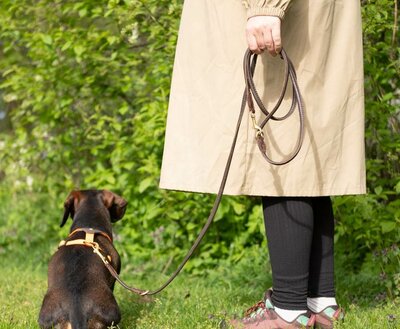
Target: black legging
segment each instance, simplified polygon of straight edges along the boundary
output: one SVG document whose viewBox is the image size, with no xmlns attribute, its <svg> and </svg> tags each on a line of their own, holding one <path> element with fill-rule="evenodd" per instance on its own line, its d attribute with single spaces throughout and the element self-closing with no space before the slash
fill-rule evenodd
<svg viewBox="0 0 400 329">
<path fill-rule="evenodd" d="M 306 297 L 335 297 L 333 246 L 334 221 L 331 201 L 329 197 L 263 197 L 264 220 L 266 229 L 269 251 L 272 269 L 273 287 L 272 302 L 279 308 L 294 310 L 300 310 L 307 309 Z"/>
</svg>

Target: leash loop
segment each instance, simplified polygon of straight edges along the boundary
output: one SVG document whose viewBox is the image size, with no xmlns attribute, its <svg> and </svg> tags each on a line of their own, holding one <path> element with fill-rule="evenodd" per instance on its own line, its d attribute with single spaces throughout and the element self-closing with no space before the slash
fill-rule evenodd
<svg viewBox="0 0 400 329">
<path fill-rule="evenodd" d="M 283 61 L 285 66 L 284 79 L 280 95 L 272 110 L 268 111 L 263 102 L 256 88 L 253 78 L 258 55 L 252 52 L 248 49 L 245 54 L 243 64 L 244 75 L 246 84 L 246 88 L 245 92 L 246 96 L 247 104 L 253 124 L 253 126 L 256 131 L 255 137 L 260 151 L 266 161 L 271 164 L 276 165 L 283 165 L 288 163 L 294 159 L 300 151 L 304 138 L 304 108 L 300 91 L 297 80 L 297 76 L 294 67 L 285 50 L 281 49 L 280 56 Z M 291 153 L 284 159 L 280 161 L 272 160 L 267 153 L 267 149 L 264 137 L 263 129 L 269 120 L 278 121 L 283 121 L 290 117 L 295 112 L 296 106 L 298 110 L 299 120 L 299 131 L 297 141 Z M 292 102 L 290 108 L 286 114 L 280 117 L 275 116 L 275 114 L 281 106 L 287 90 L 290 79 L 292 87 Z M 254 101 L 265 116 L 261 124 L 257 124 L 255 116 L 255 112 Z"/>
</svg>

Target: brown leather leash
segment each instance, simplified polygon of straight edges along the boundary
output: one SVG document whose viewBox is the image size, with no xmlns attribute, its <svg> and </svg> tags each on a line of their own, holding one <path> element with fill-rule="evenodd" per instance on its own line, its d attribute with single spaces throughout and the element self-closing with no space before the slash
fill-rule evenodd
<svg viewBox="0 0 400 329">
<path fill-rule="evenodd" d="M 244 62 L 243 64 L 246 83 L 246 88 L 245 93 L 251 117 L 253 121 L 253 127 L 257 130 L 256 139 L 258 146 L 265 160 L 271 164 L 276 165 L 283 165 L 288 163 L 294 159 L 300 151 L 304 138 L 304 109 L 301 95 L 297 80 L 296 72 L 292 63 L 288 57 L 286 52 L 283 48 L 279 56 L 284 60 L 285 66 L 284 80 L 281 93 L 276 104 L 270 112 L 265 107 L 256 89 L 253 78 L 255 68 L 257 59 L 257 55 L 248 50 L 245 55 Z M 282 121 L 290 117 L 294 112 L 297 106 L 299 117 L 299 133 L 296 145 L 291 153 L 287 157 L 287 158 L 280 161 L 274 161 L 267 155 L 263 129 L 269 120 Z M 287 90 L 289 76 L 292 83 L 292 103 L 288 112 L 284 115 L 280 117 L 275 117 L 274 115 L 281 105 Z M 257 125 L 255 117 L 255 111 L 253 97 L 260 110 L 264 113 L 265 117 L 261 124 Z"/>
<path fill-rule="evenodd" d="M 118 274 L 101 251 L 96 245 L 84 244 L 93 248 L 94 253 L 98 254 L 109 271 L 112 276 L 126 289 L 132 292 L 143 296 L 148 295 L 154 295 L 165 289 L 177 276 L 190 258 L 201 242 L 214 219 L 221 201 L 227 180 L 233 156 L 237 141 L 242 119 L 247 105 L 253 122 L 253 126 L 256 131 L 256 141 L 261 152 L 266 161 L 274 165 L 281 165 L 286 164 L 294 159 L 299 152 L 301 148 L 304 136 L 304 110 L 300 91 L 298 85 L 295 70 L 284 49 L 279 53 L 285 64 L 285 68 L 284 81 L 281 94 L 274 108 L 270 112 L 266 109 L 256 89 L 253 78 L 257 60 L 257 54 L 254 54 L 248 49 L 245 54 L 243 64 L 246 86 L 242 100 L 240 112 L 234 136 L 220 186 L 212 208 L 208 218 L 206 222 L 192 246 L 178 267 L 166 282 L 162 286 L 155 290 L 143 290 L 129 286 L 120 278 Z M 280 161 L 274 161 L 267 155 L 263 129 L 269 120 L 282 121 L 291 116 L 295 112 L 296 106 L 298 110 L 300 121 L 299 135 L 296 146 L 292 152 L 287 158 Z M 292 84 L 293 90 L 293 98 L 291 106 L 288 112 L 282 117 L 273 116 L 281 105 L 287 90 L 289 77 Z M 265 115 L 265 119 L 258 125 L 256 119 L 255 112 L 254 101 Z"/>
</svg>

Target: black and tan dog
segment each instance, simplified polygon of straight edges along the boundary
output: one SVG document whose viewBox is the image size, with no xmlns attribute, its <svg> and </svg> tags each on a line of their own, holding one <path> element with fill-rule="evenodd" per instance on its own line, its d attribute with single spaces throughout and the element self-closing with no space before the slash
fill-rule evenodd
<svg viewBox="0 0 400 329">
<path fill-rule="evenodd" d="M 48 290 L 44 298 L 39 317 L 39 324 L 41 328 L 104 329 L 120 321 L 120 311 L 113 294 L 115 280 L 104 265 L 100 257 L 93 250 L 97 247 L 119 274 L 120 268 L 120 258 L 112 242 L 112 223 L 122 218 L 125 212 L 127 202 L 119 196 L 109 191 L 103 190 L 72 191 L 64 204 L 65 212 L 60 226 L 62 227 L 70 215 L 73 221 L 68 238 L 60 243 L 60 247 L 50 260 L 48 272 Z"/>
</svg>

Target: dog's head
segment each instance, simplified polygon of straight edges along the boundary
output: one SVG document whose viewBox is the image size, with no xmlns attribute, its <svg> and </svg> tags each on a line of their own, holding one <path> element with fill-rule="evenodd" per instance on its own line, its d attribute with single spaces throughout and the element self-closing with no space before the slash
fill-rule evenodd
<svg viewBox="0 0 400 329">
<path fill-rule="evenodd" d="M 97 201 L 107 209 L 110 215 L 111 222 L 116 222 L 124 216 L 127 204 L 127 201 L 113 192 L 106 190 L 83 190 L 81 191 L 72 191 L 68 196 L 64 204 L 64 214 L 60 224 L 60 227 L 64 226 L 69 217 L 73 218 L 75 214 L 78 210 L 81 204 L 86 200 L 91 198 L 95 201 Z"/>
</svg>

